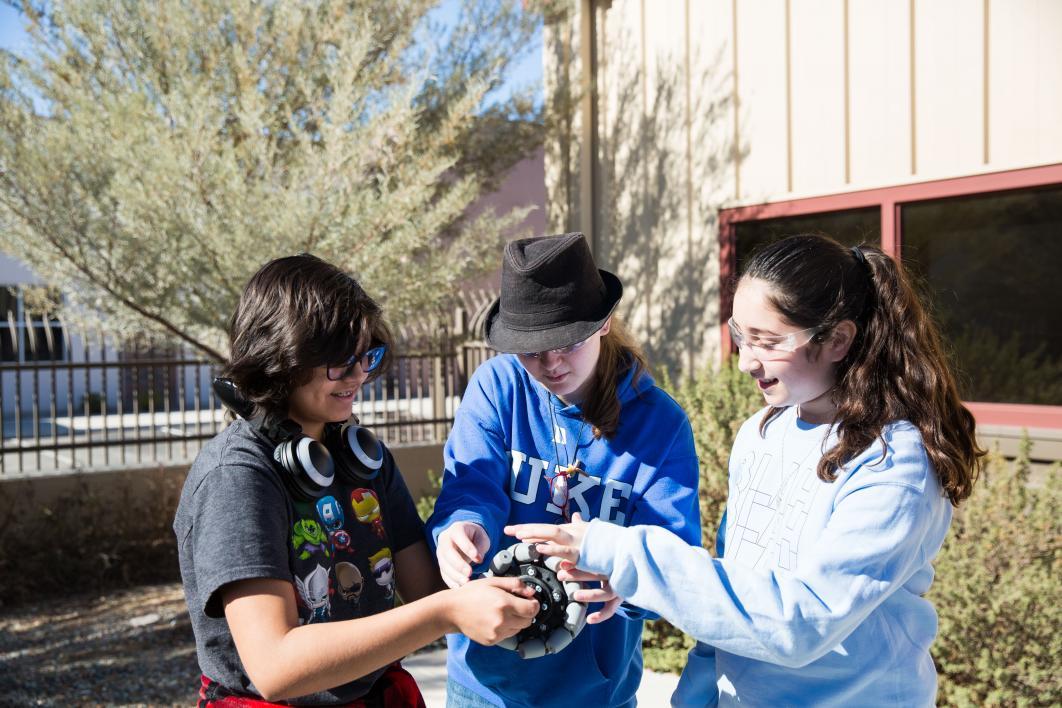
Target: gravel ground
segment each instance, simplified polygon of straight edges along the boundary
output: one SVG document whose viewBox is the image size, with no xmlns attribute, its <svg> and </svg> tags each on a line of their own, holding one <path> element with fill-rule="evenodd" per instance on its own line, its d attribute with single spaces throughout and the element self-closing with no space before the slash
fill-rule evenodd
<svg viewBox="0 0 1062 708">
<path fill-rule="evenodd" d="M 196 703 L 199 677 L 192 632 L 180 583 L 142 586 L 105 595 L 83 594 L 37 603 L 0 608 L 0 706 L 192 706 Z M 421 657 L 409 660 L 406 667 L 416 676 L 429 706 L 445 706 L 445 645 L 441 640 L 430 645 Z M 647 672 L 638 694 L 640 704 L 649 706 L 666 705 L 679 677 Z"/>
<path fill-rule="evenodd" d="M 104 595 L 81 595 L 0 609 L 0 706 L 182 706 L 195 705 L 199 674 L 193 636 L 180 584 L 145 586 Z"/>
</svg>

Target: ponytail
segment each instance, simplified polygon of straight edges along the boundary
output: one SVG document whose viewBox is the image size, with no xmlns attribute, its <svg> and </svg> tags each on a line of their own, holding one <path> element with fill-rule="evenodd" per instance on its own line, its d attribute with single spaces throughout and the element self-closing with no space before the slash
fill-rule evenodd
<svg viewBox="0 0 1062 708">
<path fill-rule="evenodd" d="M 865 245 L 849 249 L 824 236 L 800 235 L 779 241 L 756 253 L 742 277 L 763 279 L 774 287 L 773 304 L 794 326 L 821 328 L 814 341 L 821 341 L 842 320 L 852 320 L 858 330 L 846 357 L 837 364 L 835 387 L 831 394 L 836 407 L 838 443 L 824 454 L 818 465 L 818 478 L 833 482 L 840 468 L 880 438 L 887 423 L 906 419 L 917 428 L 944 491 L 955 506 L 970 495 L 985 453 L 976 443 L 974 418 L 961 402 L 939 331 L 925 310 L 902 266 L 878 248 Z M 761 423 L 761 430 L 781 409 L 771 408 Z"/>
<path fill-rule="evenodd" d="M 601 339 L 601 348 L 591 388 L 587 395 L 582 409 L 584 419 L 591 424 L 595 438 L 612 438 L 618 430 L 621 407 L 617 388 L 630 368 L 634 368 L 633 382 L 647 371 L 647 360 L 636 343 L 617 316 L 613 316 L 609 331 Z"/>
</svg>

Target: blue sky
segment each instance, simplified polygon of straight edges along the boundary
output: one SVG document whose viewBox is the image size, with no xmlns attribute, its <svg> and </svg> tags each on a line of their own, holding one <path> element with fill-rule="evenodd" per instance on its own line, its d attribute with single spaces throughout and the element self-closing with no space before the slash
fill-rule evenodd
<svg viewBox="0 0 1062 708">
<path fill-rule="evenodd" d="M 7 5 L 0 3 L 0 47 L 13 50 L 17 50 L 28 44 L 28 40 L 22 28 L 21 17 L 14 9 Z"/>
<path fill-rule="evenodd" d="M 519 64 L 514 67 L 499 99 L 504 99 L 508 93 L 520 87 L 531 86 L 538 86 L 537 96 L 541 96 L 542 68 L 541 33 L 538 33 L 535 44 Z M 22 21 L 18 12 L 6 4 L 0 4 L 0 48 L 17 51 L 29 48 L 28 38 L 22 28 Z M 454 0 L 443 0 L 439 8 L 437 17 L 444 22 L 455 16 L 459 4 Z"/>
</svg>

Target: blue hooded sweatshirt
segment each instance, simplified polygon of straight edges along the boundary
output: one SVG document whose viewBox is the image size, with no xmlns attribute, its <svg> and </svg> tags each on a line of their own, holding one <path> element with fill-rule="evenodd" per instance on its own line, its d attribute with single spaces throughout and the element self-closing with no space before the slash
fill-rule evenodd
<svg viewBox="0 0 1062 708">
<path fill-rule="evenodd" d="M 832 426 L 807 424 L 789 407 L 760 434 L 761 412 L 745 422 L 736 439 L 729 465 L 729 496 L 714 559 L 704 549 L 692 548 L 665 531 L 647 527 L 614 529 L 592 521 L 582 542 L 578 567 L 608 576 L 620 597 L 661 615 L 698 640 L 671 703 L 678 706 L 933 706 L 937 675 L 928 649 L 937 632 L 937 616 L 925 597 L 935 573 L 931 564 L 943 542 L 953 513 L 916 428 L 905 420 L 885 426 L 881 439 L 850 461 L 831 484 L 818 479 L 816 469 L 823 452 L 837 442 Z"/>
<path fill-rule="evenodd" d="M 457 520 L 481 524 L 491 539 L 491 547 L 475 573 L 485 572 L 494 553 L 518 542 L 501 531 L 506 524 L 564 521 L 562 510 L 551 502 L 550 483 L 558 471 L 577 459 L 585 472 L 570 481 L 569 512 L 607 522 L 608 528 L 640 524 L 666 529 L 684 544 L 700 544 L 700 527 L 697 491 L 698 467 L 691 427 L 683 410 L 644 373 L 632 384 L 632 371 L 627 371 L 617 390 L 621 405 L 619 429 L 612 439 L 595 439 L 578 406 L 567 406 L 532 378 L 513 355 L 501 355 L 480 365 L 469 383 L 444 451 L 445 470 L 441 492 L 427 527 L 433 549 L 440 533 Z M 640 644 L 645 612 L 629 605 L 602 624 L 587 625 L 569 646 L 557 654 L 528 660 L 505 648 L 480 646 L 461 634 L 448 635 L 448 677 L 493 703 L 509 706 L 631 706 L 643 671 Z"/>
</svg>

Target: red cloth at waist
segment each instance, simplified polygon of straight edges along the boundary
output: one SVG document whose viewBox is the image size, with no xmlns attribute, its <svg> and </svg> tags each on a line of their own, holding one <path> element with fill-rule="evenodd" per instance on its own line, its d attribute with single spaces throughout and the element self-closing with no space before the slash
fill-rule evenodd
<svg viewBox="0 0 1062 708">
<path fill-rule="evenodd" d="M 412 675 L 395 662 L 377 679 L 369 693 L 353 702 L 341 704 L 347 708 L 426 708 L 423 697 Z M 259 697 L 238 695 L 202 674 L 197 706 L 199 708 L 266 708 L 270 706 L 282 706 L 290 704 L 269 702 Z"/>
</svg>

